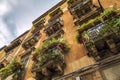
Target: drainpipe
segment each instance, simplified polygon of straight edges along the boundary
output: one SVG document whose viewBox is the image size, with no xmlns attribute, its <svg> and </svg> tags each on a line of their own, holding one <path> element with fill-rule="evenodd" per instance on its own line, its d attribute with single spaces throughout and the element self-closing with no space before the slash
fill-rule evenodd
<svg viewBox="0 0 120 80">
<path fill-rule="evenodd" d="M 101 0 L 98 0 L 98 3 L 100 7 L 102 12 L 104 11 L 104 9 L 100 1 Z"/>
</svg>

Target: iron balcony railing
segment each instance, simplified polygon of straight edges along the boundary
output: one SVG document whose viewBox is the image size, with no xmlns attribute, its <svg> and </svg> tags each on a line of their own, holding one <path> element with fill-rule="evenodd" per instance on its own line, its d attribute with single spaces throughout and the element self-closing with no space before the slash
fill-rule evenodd
<svg viewBox="0 0 120 80">
<path fill-rule="evenodd" d="M 76 26 L 81 25 L 86 22 L 90 19 L 92 19 L 100 15 L 101 11 L 101 9 L 99 8 L 95 8 L 97 9 L 94 9 L 87 14 L 82 16 L 81 18 L 77 19 L 74 20 L 74 23 Z"/>
<path fill-rule="evenodd" d="M 90 0 L 87 0 L 80 2 L 73 7 L 70 8 L 70 11 L 73 12 L 78 9 L 80 9 L 85 5 L 88 3 L 91 3 L 92 5 L 92 1 Z"/>
<path fill-rule="evenodd" d="M 17 47 L 21 44 L 22 41 L 19 39 L 17 40 L 16 41 L 11 43 L 10 45 L 6 46 L 4 50 L 5 50 L 6 53 Z"/>
<path fill-rule="evenodd" d="M 54 34 L 58 31 L 63 27 L 63 20 L 60 18 L 59 18 L 54 21 L 49 23 L 49 24 L 44 30 L 48 37 L 49 35 L 49 37 Z"/>
</svg>

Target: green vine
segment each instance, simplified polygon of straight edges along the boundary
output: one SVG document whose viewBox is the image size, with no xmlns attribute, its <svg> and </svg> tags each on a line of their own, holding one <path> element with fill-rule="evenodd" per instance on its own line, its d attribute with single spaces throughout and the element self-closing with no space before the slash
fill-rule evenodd
<svg viewBox="0 0 120 80">
<path fill-rule="evenodd" d="M 41 48 L 38 48 L 35 50 L 37 54 L 39 54 L 40 59 L 38 61 L 40 62 L 38 63 L 40 67 L 43 66 L 46 62 L 48 62 L 49 60 L 60 60 L 64 58 L 64 56 L 61 51 L 58 50 L 56 51 L 57 50 L 49 51 L 49 48 L 51 45 L 53 45 L 53 44 L 62 44 L 65 47 L 63 48 L 66 53 L 69 49 L 65 42 L 63 39 L 54 39 L 54 38 L 48 41 L 45 41 L 42 46 Z M 47 49 L 47 51 L 44 52 L 44 50 L 46 50 Z M 43 52 L 44 52 L 44 53 Z"/>
<path fill-rule="evenodd" d="M 17 64 L 21 66 L 24 65 L 20 62 L 16 62 L 16 60 L 13 60 L 12 62 L 5 67 L 1 69 L 0 68 L 0 72 L 2 75 L 2 79 L 4 79 L 13 73 L 14 73 L 14 71 L 16 68 L 15 64 Z"/>
</svg>

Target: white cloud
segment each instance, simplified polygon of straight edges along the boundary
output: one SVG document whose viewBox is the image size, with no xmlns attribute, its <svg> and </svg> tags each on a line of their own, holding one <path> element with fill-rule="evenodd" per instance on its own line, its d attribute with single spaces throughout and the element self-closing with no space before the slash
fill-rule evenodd
<svg viewBox="0 0 120 80">
<path fill-rule="evenodd" d="M 0 34 L 0 39 L 1 39 L 0 43 L 0 47 L 1 47 L 6 44 L 7 44 L 7 42 L 4 36 L 2 35 L 4 34 Z"/>
<path fill-rule="evenodd" d="M 31 28 L 32 24 L 32 21 L 38 17 L 41 15 L 39 14 L 41 14 L 47 10 L 51 7 L 53 6 L 53 4 L 58 2 L 59 1 L 61 0 L 53 0 L 52 2 L 48 0 L 0 0 L 0 47 L 4 46 L 5 44 L 9 44 L 9 42 L 13 40 L 15 38 L 23 33 L 27 30 Z M 48 6 L 43 6 L 46 5 Z"/>
<path fill-rule="evenodd" d="M 12 10 L 12 6 L 10 5 L 10 1 L 11 1 L 11 4 L 12 2 L 15 6 L 16 3 L 14 1 L 16 0 L 12 1 L 14 0 L 10 0 L 9 1 L 7 0 L 1 0 L 0 3 L 0 47 L 4 46 L 5 45 L 9 44 L 9 43 L 13 38 L 11 34 L 10 30 L 8 30 L 8 28 L 6 24 L 6 22 L 4 22 L 3 17 L 7 14 Z M 13 23 L 12 20 L 9 22 Z"/>
<path fill-rule="evenodd" d="M 0 16 L 2 16 L 9 11 L 11 7 L 10 6 L 6 0 L 2 1 L 1 0 L 0 7 Z"/>
<path fill-rule="evenodd" d="M 19 0 L 9 0 L 12 4 L 13 5 L 18 5 L 19 1 L 18 3 Z"/>
<path fill-rule="evenodd" d="M 0 19 L 0 43 L 4 44 L 4 45 L 9 42 L 9 39 L 11 39 L 11 34 L 10 36 L 11 33 L 10 32 L 6 27 L 5 23 Z M 0 48 L 2 46 L 4 46 L 0 44 Z M 8 39 L 7 40 L 7 38 L 8 38 Z"/>
</svg>

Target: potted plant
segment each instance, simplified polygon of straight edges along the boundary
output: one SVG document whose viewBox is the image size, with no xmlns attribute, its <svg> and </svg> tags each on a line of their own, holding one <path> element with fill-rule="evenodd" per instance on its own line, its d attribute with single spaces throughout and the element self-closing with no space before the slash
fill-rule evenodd
<svg viewBox="0 0 120 80">
<path fill-rule="evenodd" d="M 70 5 L 74 2 L 72 0 L 66 0 L 68 5 Z"/>
<path fill-rule="evenodd" d="M 117 14 L 118 18 L 120 16 L 120 12 L 118 12 Z"/>
<path fill-rule="evenodd" d="M 44 28 L 45 18 L 41 18 L 41 19 L 37 21 L 37 22 L 33 24 L 35 28 L 34 30 L 37 29 L 42 29 L 43 26 Z"/>
<path fill-rule="evenodd" d="M 94 26 L 95 26 L 101 23 L 102 21 L 101 22 L 101 17 L 98 17 L 94 19 Z"/>
<path fill-rule="evenodd" d="M 41 71 L 41 72 L 44 77 L 42 78 L 51 77 L 53 76 L 49 75 L 52 73 L 53 75 L 57 75 L 61 72 L 52 72 L 50 69 L 52 68 L 53 71 L 55 71 L 59 69 L 60 68 L 62 68 L 59 70 L 62 70 L 66 67 L 62 67 L 64 66 L 64 56 L 61 51 L 57 51 L 59 50 L 55 48 L 56 49 L 51 50 L 51 48 L 53 48 L 55 46 L 59 46 L 60 48 L 65 50 L 67 48 L 66 45 L 66 43 L 62 40 L 64 39 L 52 39 L 48 41 L 46 41 L 44 42 L 42 48 L 41 46 L 40 50 L 36 51 L 40 54 L 38 54 L 39 60 L 37 63 L 38 64 L 37 67 L 32 68 L 32 72 L 37 72 L 38 70 Z M 41 50 L 46 49 L 46 50 L 43 54 L 43 51 Z M 46 75 L 47 73 L 47 77 Z M 58 67 L 59 65 L 59 68 Z"/>
<path fill-rule="evenodd" d="M 81 34 L 77 33 L 76 37 L 76 41 L 81 44 L 81 42 L 82 44 L 84 40 L 83 39 Z"/>
<path fill-rule="evenodd" d="M 89 29 L 95 26 L 93 25 L 94 19 L 92 19 L 90 20 L 86 23 L 85 23 L 78 27 L 78 31 L 80 34 Z"/>
<path fill-rule="evenodd" d="M 0 72 L 2 76 L 2 80 L 3 80 L 9 76 L 10 75 L 14 73 L 19 70 L 20 70 L 20 71 L 24 69 L 24 68 L 21 62 L 16 62 L 16 60 L 13 60 L 12 62 L 5 67 L 1 69 L 0 68 Z"/>
<path fill-rule="evenodd" d="M 109 13 L 110 15 L 110 11 L 108 10 L 104 10 L 103 14 L 102 12 L 102 17 L 103 21 L 107 20 L 108 18 Z"/>
<path fill-rule="evenodd" d="M 107 9 L 102 13 L 101 17 L 102 15 L 102 18 L 104 21 L 112 17 L 115 17 L 119 11 L 120 10 L 114 9 Z"/>
<path fill-rule="evenodd" d="M 94 19 L 92 19 L 88 21 L 84 27 L 88 30 L 89 29 L 95 26 L 92 24 L 94 23 Z"/>
<path fill-rule="evenodd" d="M 12 72 L 8 67 L 4 67 L 6 68 L 2 68 L 0 71 L 1 76 L 1 80 L 3 80 L 9 76 Z"/>
<path fill-rule="evenodd" d="M 51 12 L 49 14 L 50 17 L 54 17 L 56 15 L 62 15 L 63 13 L 61 8 L 59 7 L 57 8 Z"/>
</svg>

